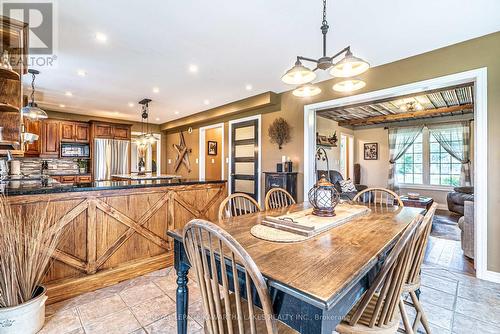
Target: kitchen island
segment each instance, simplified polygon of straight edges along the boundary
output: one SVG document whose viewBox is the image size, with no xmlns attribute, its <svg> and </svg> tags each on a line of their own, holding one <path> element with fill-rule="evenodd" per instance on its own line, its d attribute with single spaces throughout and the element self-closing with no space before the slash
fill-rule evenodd
<svg viewBox="0 0 500 334">
<path fill-rule="evenodd" d="M 200 218 L 216 221 L 219 204 L 227 195 L 225 180 L 202 180 L 177 178 L 173 179 L 118 181 L 104 181 L 75 184 L 43 183 L 24 185 L 6 183 L 2 185 L 2 191 L 13 206 L 27 207 L 46 203 L 54 209 L 58 224 L 65 230 L 54 257 L 55 261 L 48 272 L 44 282 L 48 289 L 49 304 L 107 286 L 169 266 L 173 265 L 173 242 L 167 235 L 167 231 L 182 228 L 190 219 Z"/>
</svg>

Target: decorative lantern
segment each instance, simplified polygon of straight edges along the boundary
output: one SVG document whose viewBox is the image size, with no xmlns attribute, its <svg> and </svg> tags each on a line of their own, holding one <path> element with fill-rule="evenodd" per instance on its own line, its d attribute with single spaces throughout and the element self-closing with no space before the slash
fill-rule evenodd
<svg viewBox="0 0 500 334">
<path fill-rule="evenodd" d="M 326 217 L 332 217 L 336 215 L 334 210 L 336 206 L 339 202 L 340 196 L 334 185 L 328 181 L 324 174 L 318 181 L 313 188 L 311 188 L 308 194 L 309 201 L 314 208 L 312 213 L 317 216 Z"/>
</svg>

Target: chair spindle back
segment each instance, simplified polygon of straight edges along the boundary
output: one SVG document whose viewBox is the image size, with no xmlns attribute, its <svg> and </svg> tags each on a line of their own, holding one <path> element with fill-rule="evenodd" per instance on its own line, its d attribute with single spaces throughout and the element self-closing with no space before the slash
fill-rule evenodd
<svg viewBox="0 0 500 334">
<path fill-rule="evenodd" d="M 265 210 L 267 210 L 279 208 L 289 206 L 296 203 L 290 193 L 285 190 L 281 188 L 272 188 L 267 192 L 265 200 Z"/>
<path fill-rule="evenodd" d="M 377 205 L 385 205 L 389 206 L 390 205 L 404 206 L 404 205 L 399 196 L 394 192 L 388 189 L 382 188 L 368 188 L 356 194 L 352 201 L 354 202 L 374 204 Z"/>
<path fill-rule="evenodd" d="M 261 210 L 260 206 L 257 201 L 248 195 L 243 193 L 235 193 L 230 195 L 221 202 L 219 209 L 218 219 L 220 223 L 225 218 L 238 216 L 257 212 Z"/>
</svg>

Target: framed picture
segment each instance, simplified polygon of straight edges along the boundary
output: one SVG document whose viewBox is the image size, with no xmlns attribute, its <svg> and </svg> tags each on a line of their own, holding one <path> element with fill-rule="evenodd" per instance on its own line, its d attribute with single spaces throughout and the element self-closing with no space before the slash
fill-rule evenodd
<svg viewBox="0 0 500 334">
<path fill-rule="evenodd" d="M 365 143 L 364 146 L 364 160 L 378 160 L 378 143 Z"/>
<path fill-rule="evenodd" d="M 217 142 L 215 141 L 208 141 L 208 151 L 207 149 L 208 155 L 217 155 Z"/>
</svg>

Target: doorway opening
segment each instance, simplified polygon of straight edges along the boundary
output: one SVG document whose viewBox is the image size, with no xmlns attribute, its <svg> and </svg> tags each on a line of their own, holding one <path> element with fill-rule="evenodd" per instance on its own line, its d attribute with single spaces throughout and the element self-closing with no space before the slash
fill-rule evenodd
<svg viewBox="0 0 500 334">
<path fill-rule="evenodd" d="M 224 123 L 219 123 L 199 128 L 199 178 L 203 180 L 221 180 L 225 178 L 224 159 L 225 150 L 224 149 Z"/>
<path fill-rule="evenodd" d="M 141 134 L 140 132 L 132 132 L 131 145 L 131 164 L 130 168 L 132 173 L 136 173 L 139 172 L 139 163 L 142 157 L 144 161 L 145 171 L 146 173 L 161 174 L 161 134 L 153 134 L 154 139 L 147 142 L 143 142 L 140 138 Z"/>
<path fill-rule="evenodd" d="M 485 280 L 500 281 L 499 273 L 489 271 L 487 267 L 487 226 L 488 216 L 487 197 L 488 177 L 487 162 L 488 144 L 487 129 L 487 68 L 477 69 L 413 83 L 308 105 L 304 106 L 304 188 L 305 194 L 314 183 L 315 144 L 317 114 L 327 110 L 337 111 L 345 106 L 360 107 L 361 111 L 355 114 L 351 113 L 345 120 L 340 120 L 339 125 L 351 125 L 355 124 L 354 128 L 360 124 L 365 123 L 363 131 L 354 136 L 356 148 L 355 157 L 372 167 L 365 168 L 365 172 L 370 171 L 370 175 L 361 173 L 362 182 L 368 184 L 382 182 L 379 186 L 387 187 L 388 168 L 380 168 L 380 164 L 386 164 L 390 160 L 378 158 L 379 154 L 389 155 L 389 145 L 380 148 L 380 143 L 388 141 L 387 133 L 380 137 L 374 136 L 374 126 L 381 118 L 399 122 L 399 116 L 376 115 L 380 114 L 396 114 L 400 111 L 393 111 L 382 108 L 366 108 L 365 104 L 375 100 L 383 104 L 398 98 L 414 97 L 429 94 L 442 90 L 472 85 L 472 101 L 467 108 L 473 112 L 473 123 L 470 127 L 471 139 L 476 144 L 470 155 L 473 171 L 472 175 L 474 190 L 473 212 L 470 216 L 474 222 L 472 241 L 469 235 L 469 242 L 474 250 L 474 263 L 477 277 Z M 448 166 L 443 170 L 440 165 L 439 180 L 436 176 L 436 164 L 449 165 L 453 168 L 453 161 L 449 162 L 445 152 L 439 152 L 440 160 L 433 160 L 437 154 L 437 138 L 426 141 L 426 129 L 420 136 L 415 138 L 415 146 L 411 154 L 420 154 L 417 150 L 423 147 L 422 157 L 428 160 L 422 162 L 424 171 L 420 173 L 413 165 L 413 181 L 407 182 L 406 177 L 410 178 L 411 171 L 406 166 L 406 162 L 414 158 L 404 152 L 405 175 L 395 175 L 408 183 L 412 183 L 415 189 L 418 183 L 424 183 L 417 191 L 421 194 L 433 186 L 435 190 L 443 192 L 444 188 L 449 192 L 453 192 L 453 183 L 458 177 L 446 172 Z M 448 108 L 450 113 L 464 108 L 458 107 L 455 111 L 450 104 L 442 106 L 436 105 L 433 108 Z M 445 199 L 437 202 L 444 204 L 441 208 L 447 207 L 446 194 Z M 435 117 L 433 112 L 429 112 L 429 118 Z M 405 107 L 413 107 L 405 101 Z M 396 160 L 395 172 L 399 171 Z M 416 122 L 409 125 L 415 128 Z M 364 121 L 371 116 L 370 122 Z M 446 95 L 440 96 L 446 101 Z M 452 94 L 452 98 L 461 98 Z M 361 118 L 353 121 L 353 117 Z M 420 104 L 427 102 L 422 100 Z M 448 184 L 443 186 L 443 182 Z"/>
</svg>

